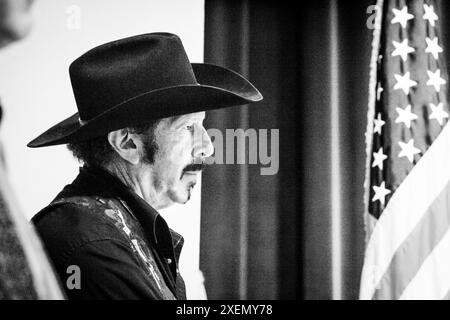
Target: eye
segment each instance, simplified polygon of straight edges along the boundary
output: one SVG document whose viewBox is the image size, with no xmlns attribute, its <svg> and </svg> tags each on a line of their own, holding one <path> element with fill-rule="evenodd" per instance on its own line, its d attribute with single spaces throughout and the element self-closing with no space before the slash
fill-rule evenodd
<svg viewBox="0 0 450 320">
<path fill-rule="evenodd" d="M 194 129 L 194 125 L 192 124 L 188 125 L 187 124 L 186 129 L 192 132 Z"/>
</svg>

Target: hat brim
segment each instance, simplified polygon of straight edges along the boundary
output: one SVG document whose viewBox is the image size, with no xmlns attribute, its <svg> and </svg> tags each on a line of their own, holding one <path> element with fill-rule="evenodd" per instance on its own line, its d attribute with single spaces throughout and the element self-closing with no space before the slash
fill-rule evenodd
<svg viewBox="0 0 450 320">
<path fill-rule="evenodd" d="M 262 100 L 262 95 L 252 84 L 236 72 L 216 65 L 193 63 L 192 66 L 199 85 L 181 85 L 154 90 L 125 101 L 88 121 L 80 121 L 78 112 L 55 125 L 31 141 L 27 146 L 33 148 L 70 143 L 89 139 L 125 127 L 143 124 L 147 121 L 191 113 L 242 105 Z"/>
</svg>

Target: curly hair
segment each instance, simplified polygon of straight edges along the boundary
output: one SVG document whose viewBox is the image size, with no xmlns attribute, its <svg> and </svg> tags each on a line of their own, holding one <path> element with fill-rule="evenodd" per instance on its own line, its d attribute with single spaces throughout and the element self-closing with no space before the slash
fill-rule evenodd
<svg viewBox="0 0 450 320">
<path fill-rule="evenodd" d="M 110 144 L 108 140 L 107 134 L 84 141 L 75 142 L 67 144 L 67 148 L 72 152 L 73 156 L 86 165 L 98 167 L 104 167 L 111 161 L 115 151 Z M 157 150 L 157 147 L 154 136 L 154 130 L 160 121 L 161 120 L 155 120 L 144 125 L 133 126 L 128 128 L 131 133 L 140 134 L 144 136 L 143 142 L 144 142 L 145 161 L 152 163 L 154 162 L 154 157 Z"/>
</svg>

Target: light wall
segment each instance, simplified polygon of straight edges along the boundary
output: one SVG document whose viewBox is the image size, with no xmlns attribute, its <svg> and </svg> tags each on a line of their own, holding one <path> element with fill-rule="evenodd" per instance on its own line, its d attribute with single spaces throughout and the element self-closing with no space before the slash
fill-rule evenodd
<svg viewBox="0 0 450 320">
<path fill-rule="evenodd" d="M 32 217 L 36 212 L 48 204 L 65 185 L 74 179 L 78 171 L 78 164 L 64 146 L 58 146 L 39 149 L 30 149 L 25 146 L 28 142 L 46 129 L 76 112 L 76 107 L 72 92 L 68 71 L 69 64 L 76 58 L 93 47 L 109 41 L 137 34 L 161 31 L 170 32 L 180 35 L 191 62 L 203 62 L 204 0 L 198 0 L 135 0 L 131 1 L 123 0 L 38 0 L 34 5 L 35 23 L 29 38 L 0 51 L 0 95 L 4 109 L 4 120 L 1 127 L 0 136 L 6 150 L 8 167 L 11 181 L 21 205 L 28 218 Z M 188 298 L 204 299 L 205 295 L 199 270 L 200 204 L 200 185 L 196 185 L 192 200 L 184 206 L 175 206 L 161 212 L 171 228 L 184 236 L 185 244 L 181 257 L 180 269 L 186 281 Z"/>
</svg>

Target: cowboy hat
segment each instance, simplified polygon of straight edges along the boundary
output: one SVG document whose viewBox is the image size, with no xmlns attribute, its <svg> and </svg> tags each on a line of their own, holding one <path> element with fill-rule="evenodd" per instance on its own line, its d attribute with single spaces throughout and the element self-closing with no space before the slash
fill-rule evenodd
<svg viewBox="0 0 450 320">
<path fill-rule="evenodd" d="M 262 100 L 262 95 L 250 82 L 236 72 L 216 65 L 196 63 L 190 63 L 178 35 L 167 33 L 150 33 L 118 40 L 101 45 L 85 53 L 70 65 L 69 71 L 78 112 L 47 130 L 29 143 L 27 147 L 42 147 L 86 140 L 124 127 L 143 124 L 147 121 L 184 114 L 241 105 Z"/>
</svg>

